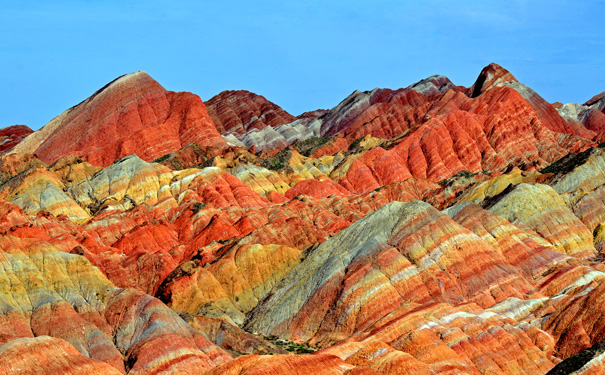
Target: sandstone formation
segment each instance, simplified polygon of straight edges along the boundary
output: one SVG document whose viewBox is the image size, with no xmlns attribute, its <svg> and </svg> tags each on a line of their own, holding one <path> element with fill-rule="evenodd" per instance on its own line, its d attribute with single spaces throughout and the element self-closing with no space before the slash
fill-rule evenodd
<svg viewBox="0 0 605 375">
<path fill-rule="evenodd" d="M 591 99 L 582 105 L 575 103 L 569 103 L 560 106 L 556 109 L 562 117 L 571 125 L 580 124 L 597 134 L 597 139 L 600 143 L 604 141 L 603 133 L 605 130 L 605 92 L 595 96 Z"/>
<path fill-rule="evenodd" d="M 135 153 L 145 160 L 150 161 L 169 152 L 177 150 L 190 143 L 196 143 L 205 148 L 220 148 L 226 146 L 212 122 L 202 101 L 194 94 L 183 92 L 179 93 L 167 91 L 147 74 L 140 71 L 117 78 L 99 90 L 87 99 L 56 117 L 41 129 L 27 137 L 12 152 L 36 154 L 45 163 L 52 163 L 64 156 L 73 155 L 81 156 L 93 165 L 106 166 L 118 158 Z"/>
<path fill-rule="evenodd" d="M 14 148 L 22 140 L 33 132 L 30 128 L 24 125 L 15 125 L 0 129 L 0 155 L 4 154 L 8 152 Z"/>
<path fill-rule="evenodd" d="M 273 127 L 295 121 L 294 117 L 275 104 L 267 100 L 263 97 L 247 91 L 241 90 L 239 91 L 224 91 L 207 101 L 206 105 L 210 116 L 214 124 L 219 132 L 229 132 L 241 134 L 249 130 L 254 129 L 260 130 L 267 126 Z"/>
<path fill-rule="evenodd" d="M 432 76 L 405 88 L 356 91 L 333 109 L 312 111 L 295 118 L 262 97 L 245 91 L 222 92 L 204 105 L 195 94 L 168 92 L 143 72 L 122 76 L 33 134 L 23 127 L 3 129 L 0 167 L 0 374 L 341 374 L 345 375 L 408 374 L 542 374 L 567 368 L 579 374 L 601 374 L 604 362 L 600 344 L 605 340 L 605 186 L 605 151 L 596 146 L 605 136 L 599 118 L 603 113 L 603 94 L 582 105 L 551 105 L 499 65 L 489 64 L 470 88 L 457 86 L 444 76 Z"/>
</svg>

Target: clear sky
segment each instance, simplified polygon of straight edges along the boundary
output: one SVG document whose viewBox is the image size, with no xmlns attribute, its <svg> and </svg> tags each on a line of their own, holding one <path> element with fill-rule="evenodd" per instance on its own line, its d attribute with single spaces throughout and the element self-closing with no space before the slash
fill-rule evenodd
<svg viewBox="0 0 605 375">
<path fill-rule="evenodd" d="M 0 127 L 23 123 L 37 130 L 55 116 L 84 99 L 117 76 L 143 69 L 169 90 L 194 92 L 205 100 L 225 89 L 245 89 L 261 94 L 295 115 L 318 108 L 332 108 L 355 89 L 367 90 L 377 87 L 400 88 L 433 74 L 447 75 L 455 84 L 470 86 L 485 65 L 495 62 L 505 67 L 549 101 L 582 102 L 605 90 L 605 0 L 567 1 L 516 0 L 502 1 L 401 0 L 293 1 L 235 1 L 231 0 L 195 1 L 122 0 L 118 1 L 0 1 Z"/>
</svg>

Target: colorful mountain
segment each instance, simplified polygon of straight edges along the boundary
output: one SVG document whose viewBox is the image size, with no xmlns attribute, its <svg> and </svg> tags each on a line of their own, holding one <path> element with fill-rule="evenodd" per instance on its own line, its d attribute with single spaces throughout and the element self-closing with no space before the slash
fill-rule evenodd
<svg viewBox="0 0 605 375">
<path fill-rule="evenodd" d="M 204 104 L 195 94 L 169 92 L 142 71 L 121 77 L 34 133 L 25 127 L 4 128 L 0 177 L 0 374 L 346 374 L 535 374 L 558 373 L 599 374 L 605 366 L 601 351 L 605 337 L 605 261 L 605 151 L 597 146 L 604 139 L 603 94 L 582 105 L 550 104 L 499 65 L 489 64 L 469 88 L 457 86 L 444 76 L 432 76 L 405 88 L 356 91 L 332 109 L 312 111 L 296 118 L 261 96 L 245 91 L 224 91 Z"/>
<path fill-rule="evenodd" d="M 60 114 L 43 127 L 23 140 L 12 152 L 34 154 L 45 163 L 53 163 L 63 157 L 70 155 L 81 156 L 94 165 L 107 166 L 120 157 L 135 153 L 145 160 L 150 161 L 167 153 L 178 149 L 193 142 L 210 151 L 227 147 L 214 126 L 203 103 L 197 95 L 184 92 L 179 93 L 168 91 L 144 72 L 140 71 L 122 76 L 109 83 L 84 101 Z"/>
</svg>

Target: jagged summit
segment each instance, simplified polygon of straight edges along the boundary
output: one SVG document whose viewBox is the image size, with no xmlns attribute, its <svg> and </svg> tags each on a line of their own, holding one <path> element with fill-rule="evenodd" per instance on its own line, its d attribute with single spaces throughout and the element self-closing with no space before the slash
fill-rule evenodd
<svg viewBox="0 0 605 375">
<path fill-rule="evenodd" d="M 507 70 L 495 63 L 491 63 L 482 70 L 474 84 L 468 89 L 467 94 L 472 98 L 476 97 L 494 87 L 500 86 L 508 82 L 517 82 L 517 79 Z"/>
<path fill-rule="evenodd" d="M 34 131 L 25 125 L 13 125 L 0 129 L 0 155 L 1 155 L 10 151 L 25 138 Z"/>
<path fill-rule="evenodd" d="M 584 102 L 584 106 L 591 107 L 595 107 L 604 112 L 605 108 L 605 91 L 598 94 L 596 95 L 585 103 Z"/>
</svg>

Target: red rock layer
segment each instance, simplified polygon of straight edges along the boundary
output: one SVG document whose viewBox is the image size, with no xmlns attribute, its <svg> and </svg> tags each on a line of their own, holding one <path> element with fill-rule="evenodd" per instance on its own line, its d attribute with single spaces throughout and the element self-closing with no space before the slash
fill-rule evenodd
<svg viewBox="0 0 605 375">
<path fill-rule="evenodd" d="M 532 170 L 590 143 L 581 125 L 562 123 L 546 102 L 498 66 L 490 65 L 467 94 L 444 77 L 433 76 L 406 89 L 357 93 L 320 118 L 307 114 L 314 130 L 323 122 L 335 138 L 310 140 L 322 144 L 309 159 L 292 150 L 281 154 L 273 149 L 258 157 L 238 148 L 213 157 L 212 145 L 182 144 L 200 133 L 179 119 L 202 117 L 190 94 L 167 92 L 141 73 L 118 80 L 16 146 L 33 148 L 49 158 L 55 151 L 45 145 L 86 119 L 111 125 L 108 131 L 118 131 L 117 123 L 154 124 L 136 131 L 160 130 L 163 135 L 178 127 L 178 136 L 153 145 L 122 143 L 118 150 L 142 152 L 180 147 L 163 161 L 174 170 L 157 163 L 145 163 L 136 156 L 122 157 L 107 168 L 93 167 L 82 158 L 111 154 L 112 134 L 103 134 L 108 146 L 98 143 L 86 155 L 63 158 L 49 166 L 30 155 L 16 153 L 0 157 L 0 221 L 0 338 L 0 374 L 15 363 L 36 370 L 36 352 L 45 357 L 43 365 L 56 372 L 153 374 L 158 373 L 231 374 L 278 373 L 357 374 L 544 374 L 560 359 L 605 338 L 604 267 L 592 243 L 605 244 L 603 152 L 594 149 L 567 171 L 553 174 L 502 172 L 509 164 Z M 283 355 L 289 348 L 261 334 L 270 334 L 324 348 L 314 355 Z M 270 115 L 256 115 L 250 103 L 232 130 Z M 214 166 L 181 170 L 183 164 Z M 422 200 L 443 208 L 468 199 L 441 212 Z M 53 349 L 39 344 L 49 335 Z M 265 122 L 265 132 L 277 131 Z M 99 136 L 99 125 L 90 131 Z M 25 358 L 14 354 L 25 349 Z"/>
<path fill-rule="evenodd" d="M 73 245 L 72 240 L 64 234 L 70 225 L 61 226 L 61 221 L 48 223 L 45 229 L 35 225 L 22 213 L 3 202 L 3 221 L 12 225 L 0 238 L 0 260 L 4 266 L 0 273 L 3 310 L 0 314 L 0 343 L 7 343 L 0 348 L 0 371 L 5 370 L 8 374 L 19 373 L 20 364 L 24 373 L 109 373 L 151 374 L 162 370 L 177 373 L 188 367 L 196 367 L 199 374 L 229 360 L 229 356 L 188 325 L 173 311 L 156 299 L 133 289 L 118 289 L 108 281 L 98 269 L 76 251 L 69 253 L 64 251 Z M 41 216 L 38 220 L 45 221 Z"/>
<path fill-rule="evenodd" d="M 277 375 L 281 374 L 302 375 L 316 374 L 319 375 L 327 375 L 364 374 L 371 375 L 371 372 L 358 372 L 352 373 L 347 371 L 355 367 L 343 361 L 339 358 L 333 355 L 321 354 L 315 355 L 293 356 L 286 355 L 270 356 L 245 356 L 227 364 L 216 368 L 206 375 L 238 375 L 242 374 L 253 375 Z"/>
<path fill-rule="evenodd" d="M 472 100 L 463 94 L 450 91 L 433 104 L 427 115 L 428 121 L 410 130 L 409 134 L 388 151 L 378 146 L 354 161 L 341 184 L 349 190 L 355 192 L 366 192 L 389 183 L 402 180 L 411 176 L 425 178 L 437 182 L 464 170 L 473 172 L 502 169 L 511 164 L 522 165 L 525 169 L 535 166 L 545 166 L 565 155 L 571 150 L 577 150 L 592 144 L 588 140 L 555 132 L 547 128 L 529 103 L 514 89 L 505 86 L 495 88 Z"/>
<path fill-rule="evenodd" d="M 518 82 L 516 78 L 508 71 L 497 64 L 492 63 L 483 68 L 474 84 L 467 89 L 466 93 L 469 97 L 474 98 L 495 87 L 504 85 L 505 83 Z"/>
<path fill-rule="evenodd" d="M 583 117 L 583 123 L 588 129 L 592 130 L 601 134 L 605 131 L 605 91 L 595 96 L 585 103 L 583 105 L 588 107 L 588 111 Z"/>
<path fill-rule="evenodd" d="M 76 375 L 119 375 L 124 373 L 106 363 L 84 356 L 65 340 L 45 336 L 34 338 L 22 338 L 0 346 L 0 374 L 5 375 L 19 374 L 28 375 L 53 375 L 57 374 Z"/>
<path fill-rule="evenodd" d="M 1 155 L 11 150 L 23 139 L 33 132 L 30 128 L 24 125 L 15 125 L 0 129 L 0 155 Z"/>
<path fill-rule="evenodd" d="M 217 129 L 221 132 L 232 132 L 242 134 L 251 129 L 262 129 L 267 126 L 272 127 L 285 124 L 294 121 L 296 118 L 285 111 L 277 105 L 269 101 L 262 96 L 243 90 L 237 91 L 224 91 L 210 99 L 206 103 L 209 114 Z"/>
<path fill-rule="evenodd" d="M 356 91 L 323 117 L 322 136 L 332 136 L 338 134 L 354 139 L 370 134 L 375 137 L 386 138 L 395 138 L 421 120 L 430 107 L 430 98 L 412 89 L 407 88 L 394 91 L 389 89 L 376 89 L 370 92 L 362 92 Z"/>
<path fill-rule="evenodd" d="M 135 153 L 144 160 L 150 161 L 168 153 L 177 150 L 190 143 L 197 143 L 201 148 L 215 149 L 227 146 L 214 126 L 203 103 L 197 95 L 185 92 L 176 93 L 168 91 L 144 72 L 136 72 L 118 78 L 81 103 L 63 113 L 22 143 L 17 151 L 34 153 L 44 162 L 51 163 L 67 155 L 80 155 L 94 165 L 107 166 L 120 157 Z"/>
<path fill-rule="evenodd" d="M 305 119 L 309 118 L 311 119 L 318 118 L 324 115 L 329 112 L 329 110 L 323 109 L 316 109 L 318 110 L 304 112 L 298 116 L 297 115 L 297 119 Z"/>
</svg>

